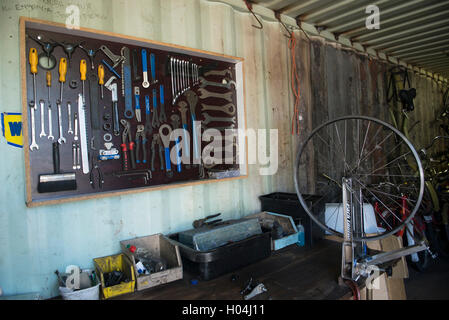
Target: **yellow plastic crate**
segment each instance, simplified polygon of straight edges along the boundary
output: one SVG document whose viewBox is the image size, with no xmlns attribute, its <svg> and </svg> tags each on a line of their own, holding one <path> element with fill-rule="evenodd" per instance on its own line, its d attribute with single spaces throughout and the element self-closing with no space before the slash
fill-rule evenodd
<svg viewBox="0 0 449 320">
<path fill-rule="evenodd" d="M 134 292 L 135 284 L 135 276 L 132 263 L 125 255 L 121 253 L 121 254 L 98 258 L 93 259 L 96 271 L 96 275 L 100 277 L 102 298 L 106 299 L 128 293 Z M 109 287 L 105 287 L 104 274 L 113 271 L 120 271 L 125 273 L 127 277 L 132 281 L 129 282 L 123 282 L 117 285 Z"/>
</svg>

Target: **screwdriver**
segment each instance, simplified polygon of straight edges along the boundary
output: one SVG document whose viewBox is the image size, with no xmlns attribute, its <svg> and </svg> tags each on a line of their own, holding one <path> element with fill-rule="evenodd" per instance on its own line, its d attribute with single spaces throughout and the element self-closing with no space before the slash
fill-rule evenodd
<svg viewBox="0 0 449 320">
<path fill-rule="evenodd" d="M 33 86 L 34 102 L 33 100 L 34 105 L 34 109 L 38 108 L 37 107 L 36 102 L 37 98 L 36 87 L 36 77 L 37 71 L 38 57 L 36 48 L 32 48 L 30 49 L 29 58 L 30 68 L 31 72 L 33 75 Z"/>
<path fill-rule="evenodd" d="M 82 59 L 80 62 L 80 72 L 82 84 L 82 89 L 83 103 L 85 103 L 85 98 L 84 83 L 86 79 L 86 73 L 87 69 L 86 60 Z"/>
<path fill-rule="evenodd" d="M 101 99 L 103 99 L 103 93 L 104 77 L 104 68 L 102 64 L 101 63 L 98 67 L 98 73 L 99 83 L 101 90 Z"/>
<path fill-rule="evenodd" d="M 60 91 L 60 103 L 62 103 L 63 89 L 64 82 L 66 81 L 67 66 L 67 62 L 66 58 L 62 58 L 60 59 L 59 68 L 59 73 Z"/>
<path fill-rule="evenodd" d="M 51 76 L 51 71 L 47 71 L 46 74 L 46 80 L 48 91 L 48 103 L 50 103 L 50 95 L 51 79 L 52 81 Z"/>
</svg>

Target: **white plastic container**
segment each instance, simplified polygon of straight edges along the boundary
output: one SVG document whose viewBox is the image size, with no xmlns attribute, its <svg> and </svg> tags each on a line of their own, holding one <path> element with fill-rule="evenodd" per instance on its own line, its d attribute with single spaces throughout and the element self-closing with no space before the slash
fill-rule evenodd
<svg viewBox="0 0 449 320">
<path fill-rule="evenodd" d="M 100 283 L 96 277 L 96 280 L 97 284 L 91 287 L 79 290 L 73 290 L 66 287 L 59 287 L 59 291 L 61 295 L 64 300 L 99 300 L 99 291 Z M 92 274 L 92 270 L 88 269 L 82 270 L 83 273 L 88 273 L 89 275 Z"/>
</svg>

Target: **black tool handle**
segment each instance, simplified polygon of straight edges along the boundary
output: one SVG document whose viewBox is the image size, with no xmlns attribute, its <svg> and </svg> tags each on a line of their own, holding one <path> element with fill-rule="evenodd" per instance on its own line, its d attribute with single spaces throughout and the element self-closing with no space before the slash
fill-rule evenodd
<svg viewBox="0 0 449 320">
<path fill-rule="evenodd" d="M 58 142 L 54 142 L 53 145 L 53 165 L 55 175 L 60 173 L 60 159 L 59 148 L 59 144 Z"/>
</svg>

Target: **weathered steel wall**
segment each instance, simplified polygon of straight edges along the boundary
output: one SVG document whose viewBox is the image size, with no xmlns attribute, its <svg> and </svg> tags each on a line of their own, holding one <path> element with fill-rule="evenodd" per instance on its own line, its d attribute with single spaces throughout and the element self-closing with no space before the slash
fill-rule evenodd
<svg viewBox="0 0 449 320">
<path fill-rule="evenodd" d="M 314 39 L 311 44 L 302 34 L 297 48 L 298 68 L 301 79 L 302 105 L 301 137 L 295 137 L 290 134 L 294 102 L 290 82 L 290 54 L 283 27 L 276 23 L 264 22 L 264 30 L 253 29 L 254 19 L 250 14 L 235 12 L 230 6 L 198 0 L 123 0 L 101 1 L 75 0 L 0 0 L 0 43 L 0 112 L 21 112 L 21 94 L 19 68 L 19 17 L 24 16 L 64 23 L 66 18 L 65 7 L 76 4 L 81 10 L 81 26 L 237 56 L 244 58 L 247 128 L 279 129 L 279 169 L 275 176 L 263 176 L 259 174 L 259 165 L 250 165 L 248 179 L 188 187 L 29 209 L 25 205 L 23 150 L 10 147 L 1 138 L 0 147 L 0 179 L 2 183 L 0 198 L 0 283 L 6 295 L 34 292 L 50 297 L 58 294 L 54 270 L 61 270 L 69 263 L 91 268 L 93 258 L 120 252 L 119 241 L 137 236 L 159 233 L 167 234 L 190 228 L 192 221 L 220 211 L 225 219 L 240 217 L 260 210 L 259 196 L 275 191 L 294 192 L 293 179 L 293 166 L 298 144 L 312 128 L 326 119 L 344 114 L 361 113 L 386 119 L 386 113 L 380 80 L 384 66 L 348 51 L 335 48 Z M 418 90 L 426 94 L 421 103 L 438 100 L 436 87 L 426 79 L 418 79 Z M 423 123 L 426 139 L 435 134 Z M 419 111 L 429 122 L 431 118 L 425 109 Z"/>
</svg>

